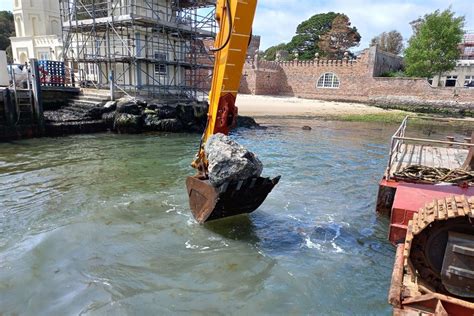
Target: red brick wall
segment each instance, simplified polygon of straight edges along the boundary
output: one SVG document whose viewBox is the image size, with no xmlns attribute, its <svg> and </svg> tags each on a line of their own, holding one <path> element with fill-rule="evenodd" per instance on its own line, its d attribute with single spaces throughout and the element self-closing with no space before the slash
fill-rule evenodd
<svg viewBox="0 0 474 316">
<path fill-rule="evenodd" d="M 461 107 L 474 107 L 474 89 L 454 88 L 432 88 L 425 79 L 385 78 L 372 76 L 387 70 L 396 68 L 401 62 L 399 57 L 393 56 L 377 51 L 377 47 L 372 47 L 364 52 L 357 60 L 351 61 L 344 60 L 294 61 L 287 62 L 247 61 L 244 68 L 244 74 L 242 78 L 240 92 L 249 94 L 268 95 L 286 95 L 314 99 L 352 101 L 387 104 L 425 105 Z M 335 89 L 329 88 L 317 88 L 317 81 L 326 71 L 336 74 L 340 81 L 340 87 Z"/>
</svg>

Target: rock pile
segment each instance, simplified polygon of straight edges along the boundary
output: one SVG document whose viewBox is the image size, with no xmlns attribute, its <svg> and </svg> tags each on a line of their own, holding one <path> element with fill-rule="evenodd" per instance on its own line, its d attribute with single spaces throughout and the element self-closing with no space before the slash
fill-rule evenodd
<svg viewBox="0 0 474 316">
<path fill-rule="evenodd" d="M 213 186 L 217 187 L 228 181 L 244 180 L 253 177 L 259 177 L 263 170 L 263 165 L 256 155 L 228 137 L 222 134 L 215 134 L 208 139 L 205 146 L 206 157 L 208 161 L 209 180 Z"/>
<path fill-rule="evenodd" d="M 207 102 L 195 102 L 163 104 L 156 100 L 148 100 L 125 97 L 115 101 L 111 101 L 94 104 L 76 102 L 71 105 L 67 105 L 54 110 L 44 111 L 47 135 L 56 136 L 67 134 L 98 132 L 110 130 L 119 133 L 164 132 L 193 132 L 202 133 L 206 127 L 208 106 Z M 260 127 L 251 117 L 239 117 L 238 122 L 239 127 L 253 128 Z"/>
<path fill-rule="evenodd" d="M 110 101 L 105 104 L 104 109 L 110 110 L 102 113 L 102 119 L 108 124 L 109 128 L 120 133 L 136 133 L 150 131 L 173 132 L 200 132 L 205 128 L 207 109 L 207 103 L 189 102 L 191 103 L 179 103 L 171 105 L 160 104 L 155 100 L 147 101 L 139 99 L 122 98 L 116 101 Z"/>
</svg>

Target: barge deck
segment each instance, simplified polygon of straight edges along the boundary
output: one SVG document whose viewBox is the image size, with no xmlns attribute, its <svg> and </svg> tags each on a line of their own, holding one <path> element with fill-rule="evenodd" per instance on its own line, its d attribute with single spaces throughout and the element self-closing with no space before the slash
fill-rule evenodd
<svg viewBox="0 0 474 316">
<path fill-rule="evenodd" d="M 471 137 L 457 135 L 457 139 L 450 135 L 443 139 L 426 139 L 407 136 L 407 127 L 410 117 L 406 117 L 396 132 L 392 137 L 387 168 L 380 184 L 377 202 L 377 212 L 390 218 L 388 238 L 397 248 L 395 263 L 389 295 L 389 302 L 394 308 L 394 315 L 474 315 L 474 295 L 470 284 L 474 282 L 474 249 L 471 244 L 474 239 L 474 132 L 470 131 Z M 459 277 L 452 271 L 462 271 L 467 278 Z M 447 289 L 457 288 L 457 296 Z M 461 248 L 467 250 L 461 254 L 457 249 Z M 433 119 L 435 124 L 444 119 Z M 413 223 L 422 223 L 421 229 Z M 431 242 L 435 237 L 437 242 Z"/>
</svg>

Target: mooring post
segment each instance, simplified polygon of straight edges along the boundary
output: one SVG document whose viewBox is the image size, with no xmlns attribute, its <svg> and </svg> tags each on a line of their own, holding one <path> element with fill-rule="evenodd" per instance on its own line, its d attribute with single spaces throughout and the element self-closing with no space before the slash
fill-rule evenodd
<svg viewBox="0 0 474 316">
<path fill-rule="evenodd" d="M 110 93 L 110 100 L 113 101 L 114 101 L 114 72 L 112 69 L 109 74 Z"/>
<path fill-rule="evenodd" d="M 5 125 L 10 126 L 12 126 L 14 122 L 12 115 L 12 105 L 10 89 L 8 87 L 1 91 L 2 96 L 1 97 L 3 101 Z"/>
<path fill-rule="evenodd" d="M 37 59 L 33 58 L 30 60 L 32 79 L 33 107 L 34 111 L 34 115 L 39 128 L 40 135 L 44 135 L 44 123 L 43 110 L 41 84 L 40 79 L 39 68 Z"/>
</svg>

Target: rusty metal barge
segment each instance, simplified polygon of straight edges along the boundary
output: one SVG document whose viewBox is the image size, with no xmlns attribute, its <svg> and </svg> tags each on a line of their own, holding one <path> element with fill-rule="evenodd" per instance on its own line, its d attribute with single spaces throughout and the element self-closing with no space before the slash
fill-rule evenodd
<svg viewBox="0 0 474 316">
<path fill-rule="evenodd" d="M 377 212 L 390 218 L 388 238 L 396 248 L 395 261 L 389 293 L 389 302 L 393 307 L 394 315 L 474 315 L 474 139 L 474 132 L 470 137 L 456 138 L 449 135 L 446 140 L 408 137 L 407 128 L 413 117 L 406 117 L 392 138 L 387 168 L 379 186 L 377 205 Z M 435 124 L 446 119 L 429 118 Z"/>
</svg>

